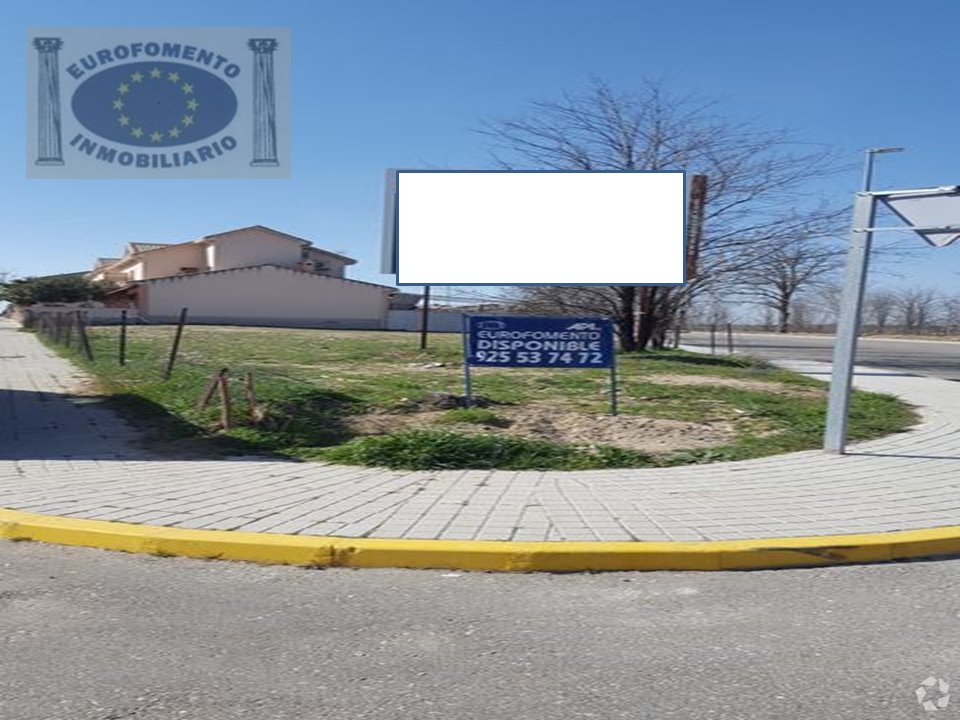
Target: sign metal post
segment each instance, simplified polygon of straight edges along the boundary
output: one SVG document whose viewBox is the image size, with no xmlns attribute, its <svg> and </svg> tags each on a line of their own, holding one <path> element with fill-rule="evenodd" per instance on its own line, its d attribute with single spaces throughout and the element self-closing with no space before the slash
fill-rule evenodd
<svg viewBox="0 0 960 720">
<path fill-rule="evenodd" d="M 864 191 L 857 194 L 854 205 L 852 228 L 841 304 L 838 319 L 823 450 L 843 454 L 846 444 L 849 407 L 861 311 L 873 233 L 880 231 L 913 231 L 933 246 L 944 247 L 960 238 L 960 186 L 947 186 L 936 188 L 874 192 Z M 904 227 L 874 227 L 878 199 L 909 225 Z"/>
<path fill-rule="evenodd" d="M 611 415 L 615 416 L 618 415 L 618 381 L 615 362 L 610 367 L 610 382 L 611 404 Z"/>
<path fill-rule="evenodd" d="M 466 407 L 472 406 L 472 394 L 470 370 L 469 339 L 469 316 L 464 314 L 462 324 L 463 324 L 462 331 L 464 379 L 464 394 Z"/>
<path fill-rule="evenodd" d="M 842 296 L 837 325 L 824 445 L 824 449 L 829 452 L 842 453 L 845 447 L 851 387 L 862 303 L 866 279 L 870 246 L 872 242 L 872 229 L 875 213 L 875 200 L 872 194 L 864 192 L 857 195 L 854 206 L 853 221 Z"/>
</svg>

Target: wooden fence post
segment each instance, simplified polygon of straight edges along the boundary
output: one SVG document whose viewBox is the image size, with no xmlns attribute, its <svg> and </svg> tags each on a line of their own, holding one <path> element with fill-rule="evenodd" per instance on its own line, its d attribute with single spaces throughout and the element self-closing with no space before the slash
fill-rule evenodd
<svg viewBox="0 0 960 720">
<path fill-rule="evenodd" d="M 76 311 L 76 318 L 78 338 L 80 347 L 88 361 L 94 362 L 94 355 L 90 344 L 88 335 L 86 331 L 86 324 L 81 311 Z"/>
<path fill-rule="evenodd" d="M 170 380 L 176 360 L 187 315 L 188 309 L 182 308 L 175 333 L 174 339 L 164 374 L 164 380 Z"/>
<path fill-rule="evenodd" d="M 123 309 L 121 312 L 121 322 L 119 339 L 118 360 L 120 366 L 126 366 L 127 332 L 127 310 Z"/>
<path fill-rule="evenodd" d="M 221 421 L 222 429 L 226 430 L 230 430 L 232 426 L 232 401 L 229 384 L 229 379 L 226 374 L 221 374 L 218 378 L 218 384 L 220 392 L 221 402 Z"/>
<path fill-rule="evenodd" d="M 245 376 L 245 389 L 249 407 L 251 424 L 258 425 L 262 418 L 257 399 L 254 380 L 253 373 L 248 371 Z"/>
<path fill-rule="evenodd" d="M 228 374 L 228 368 L 223 368 L 214 373 L 208 386 L 204 394 L 198 403 L 197 408 L 198 411 L 206 408 L 210 403 L 219 386 L 220 378 Z"/>
</svg>

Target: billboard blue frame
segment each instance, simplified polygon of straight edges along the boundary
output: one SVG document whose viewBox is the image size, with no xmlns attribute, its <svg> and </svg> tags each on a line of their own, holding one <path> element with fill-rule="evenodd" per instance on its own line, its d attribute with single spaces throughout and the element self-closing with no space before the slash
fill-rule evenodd
<svg viewBox="0 0 960 720">
<path fill-rule="evenodd" d="M 574 170 L 514 170 L 492 169 L 475 170 L 419 169 L 390 168 L 386 170 L 383 235 L 382 272 L 399 276 L 399 173 L 503 173 L 507 172 L 528 173 L 572 173 L 581 174 L 601 172 L 607 173 L 656 174 L 682 173 L 683 177 L 684 195 L 682 229 L 682 266 L 684 281 L 677 283 L 641 283 L 645 286 L 654 287 L 682 286 L 689 280 L 687 262 L 687 235 L 691 185 L 690 180 L 692 176 L 685 170 L 610 170 L 596 171 Z M 524 286 L 621 286 L 634 285 L 639 283 L 550 283 L 546 282 L 497 284 L 452 282 L 443 284 L 462 286 L 501 286 L 505 287 Z M 396 285 L 403 287 L 420 287 L 421 285 L 396 281 Z"/>
</svg>

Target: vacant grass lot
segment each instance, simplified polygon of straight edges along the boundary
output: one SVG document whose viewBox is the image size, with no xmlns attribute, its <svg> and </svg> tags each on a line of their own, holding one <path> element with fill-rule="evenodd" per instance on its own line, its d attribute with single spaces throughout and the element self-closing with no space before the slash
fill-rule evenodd
<svg viewBox="0 0 960 720">
<path fill-rule="evenodd" d="M 428 351 L 420 351 L 416 334 L 398 333 L 194 326 L 186 328 L 174 376 L 167 382 L 161 376 L 173 334 L 172 326 L 130 327 L 127 366 L 117 366 L 118 328 L 94 328 L 90 333 L 96 360 L 91 363 L 71 353 L 72 359 L 91 370 L 119 408 L 150 420 L 161 441 L 181 448 L 215 436 L 217 447 L 360 464 L 429 469 L 447 467 L 558 468 L 663 466 L 745 458 L 818 447 L 826 407 L 825 384 L 746 358 L 721 358 L 675 351 L 619 356 L 621 419 L 603 418 L 609 411 L 609 379 L 605 370 L 473 369 L 474 392 L 492 403 L 482 409 L 437 411 L 421 404 L 428 392 L 463 393 L 460 336 L 433 335 Z M 900 430 L 915 422 L 914 412 L 891 396 L 857 392 L 853 402 L 850 428 L 853 438 L 869 438 Z M 236 427 L 223 432 L 218 402 L 201 411 L 197 406 L 214 372 L 225 367 L 235 379 L 252 372 L 259 406 L 258 422 L 251 422 L 243 382 L 231 382 Z M 548 433 L 539 437 L 537 427 L 553 427 L 552 419 L 563 419 L 577 441 L 563 442 Z M 606 430 L 621 430 L 624 442 L 585 439 L 598 423 Z M 645 447 L 646 435 L 666 437 L 660 450 Z M 524 414 L 535 409 L 534 422 Z"/>
</svg>

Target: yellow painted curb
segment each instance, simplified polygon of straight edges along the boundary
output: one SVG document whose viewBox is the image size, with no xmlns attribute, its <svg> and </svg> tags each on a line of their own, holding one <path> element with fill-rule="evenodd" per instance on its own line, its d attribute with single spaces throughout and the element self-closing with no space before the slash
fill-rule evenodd
<svg viewBox="0 0 960 720">
<path fill-rule="evenodd" d="M 150 554 L 312 566 L 427 568 L 503 571 L 724 570 L 816 566 L 884 561 L 960 553 L 960 527 L 887 533 L 727 541 L 683 542 L 541 542 L 463 541 L 348 538 L 184 529 L 57 517 L 0 508 L 0 537 Z"/>
</svg>

